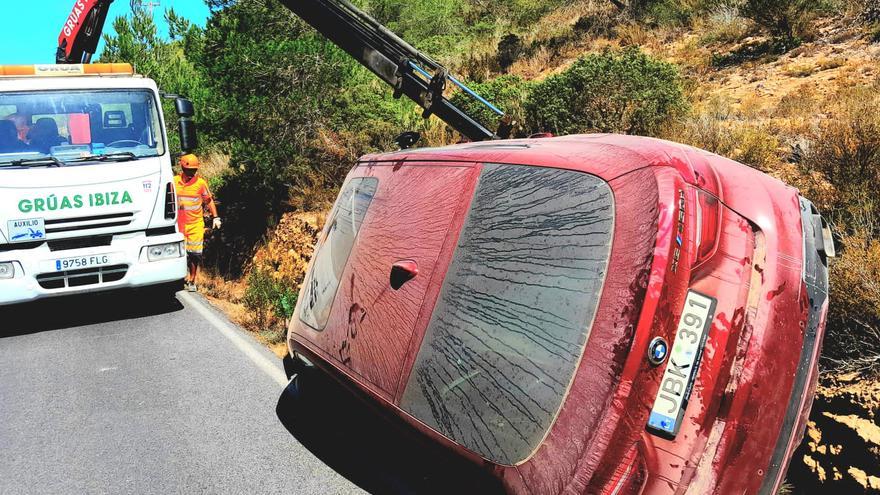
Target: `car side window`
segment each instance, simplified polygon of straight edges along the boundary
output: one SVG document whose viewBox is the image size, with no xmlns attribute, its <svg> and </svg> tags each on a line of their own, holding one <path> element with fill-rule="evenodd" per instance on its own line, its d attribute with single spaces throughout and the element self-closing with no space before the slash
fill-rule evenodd
<svg viewBox="0 0 880 495">
<path fill-rule="evenodd" d="M 341 278 L 364 218 L 378 187 L 378 178 L 353 178 L 345 184 L 338 197 L 317 247 L 312 267 L 303 285 L 301 310 L 299 316 L 302 322 L 317 330 L 323 330 L 327 323 Z"/>
</svg>

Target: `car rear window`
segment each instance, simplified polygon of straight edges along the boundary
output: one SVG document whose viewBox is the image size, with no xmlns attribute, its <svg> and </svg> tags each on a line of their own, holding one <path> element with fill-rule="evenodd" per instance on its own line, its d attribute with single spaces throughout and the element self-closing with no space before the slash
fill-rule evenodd
<svg viewBox="0 0 880 495">
<path fill-rule="evenodd" d="M 559 410 L 586 344 L 604 279 L 611 244 L 614 213 L 612 191 L 602 179 L 581 172 L 525 166 L 485 165 L 452 262 L 402 398 L 402 408 L 440 433 L 494 462 L 511 465 L 526 459 L 537 448 Z"/>
<path fill-rule="evenodd" d="M 302 322 L 317 330 L 323 330 L 327 323 L 340 280 L 363 220 L 375 194 L 378 184 L 378 178 L 354 178 L 347 182 L 340 192 L 333 210 L 327 221 L 326 234 L 317 246 L 314 261 L 310 272 L 303 284 L 302 294 L 303 300 L 299 316 Z"/>
</svg>

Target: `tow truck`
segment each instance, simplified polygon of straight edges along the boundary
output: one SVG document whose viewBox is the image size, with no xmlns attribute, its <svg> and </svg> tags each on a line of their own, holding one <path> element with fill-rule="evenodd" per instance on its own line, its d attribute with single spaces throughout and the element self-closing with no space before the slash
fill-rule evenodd
<svg viewBox="0 0 880 495">
<path fill-rule="evenodd" d="M 90 64 L 111 0 L 77 0 L 61 31 L 55 64 L 0 66 L 0 306 L 43 298 L 111 289 L 151 287 L 166 295 L 180 288 L 186 272 L 183 238 L 176 225 L 177 209 L 173 180 L 172 161 L 157 83 L 134 72 L 130 64 Z M 181 147 L 186 153 L 197 146 L 193 104 L 188 99 L 176 96 L 175 107 L 179 118 Z"/>
</svg>

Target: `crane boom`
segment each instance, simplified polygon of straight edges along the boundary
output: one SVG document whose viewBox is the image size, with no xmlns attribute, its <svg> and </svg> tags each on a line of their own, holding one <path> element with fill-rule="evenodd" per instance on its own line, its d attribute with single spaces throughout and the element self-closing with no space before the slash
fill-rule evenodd
<svg viewBox="0 0 880 495">
<path fill-rule="evenodd" d="M 88 63 L 95 52 L 100 39 L 109 8 L 113 0 L 75 0 L 74 6 L 63 27 L 58 39 L 58 47 L 56 53 L 56 64 L 69 64 Z"/>
<path fill-rule="evenodd" d="M 395 98 L 405 95 L 423 108 L 423 118 L 434 114 L 470 140 L 476 141 L 499 138 L 496 134 L 450 101 L 443 95 L 448 83 L 454 84 L 467 94 L 502 117 L 503 112 L 478 95 L 450 74 L 447 69 L 400 38 L 367 14 L 345 0 L 280 0 L 285 6 L 327 38 L 345 51 L 393 88 Z"/>
</svg>

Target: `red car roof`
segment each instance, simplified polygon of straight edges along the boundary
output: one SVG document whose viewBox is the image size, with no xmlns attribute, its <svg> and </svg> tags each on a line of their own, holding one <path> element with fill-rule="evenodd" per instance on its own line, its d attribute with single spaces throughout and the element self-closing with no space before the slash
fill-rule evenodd
<svg viewBox="0 0 880 495">
<path fill-rule="evenodd" d="M 756 183 L 767 189 L 769 198 L 779 198 L 798 193 L 795 189 L 775 178 L 743 164 L 701 149 L 661 139 L 638 136 L 611 134 L 586 134 L 545 138 L 487 141 L 460 144 L 434 148 L 418 148 L 389 153 L 368 154 L 361 158 L 361 165 L 373 162 L 405 161 L 449 162 L 454 161 L 532 165 L 583 171 L 609 181 L 638 169 L 653 166 L 667 166 L 675 168 L 686 182 L 710 191 L 742 215 L 754 221 L 769 205 L 752 203 L 753 195 L 749 194 L 737 199 L 718 190 L 718 180 L 726 185 L 722 189 L 732 186 L 749 188 Z M 736 200 L 728 204 L 727 199 Z"/>
<path fill-rule="evenodd" d="M 594 174 L 604 179 L 609 180 L 637 169 L 653 165 L 664 165 L 678 167 L 686 178 L 693 179 L 693 161 L 704 163 L 721 160 L 731 163 L 736 163 L 708 152 L 684 145 L 654 138 L 611 134 L 589 134 L 548 138 L 474 142 L 435 148 L 417 148 L 397 152 L 366 155 L 361 159 L 362 163 L 385 161 L 470 161 L 535 165 L 578 170 Z"/>
</svg>

